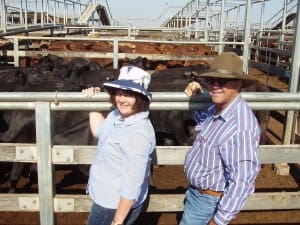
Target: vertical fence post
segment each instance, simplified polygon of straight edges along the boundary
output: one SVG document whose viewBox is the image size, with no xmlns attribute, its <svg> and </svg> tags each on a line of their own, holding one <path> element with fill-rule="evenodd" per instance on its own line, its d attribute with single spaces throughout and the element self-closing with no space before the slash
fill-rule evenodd
<svg viewBox="0 0 300 225">
<path fill-rule="evenodd" d="M 221 10 L 220 19 L 219 36 L 219 42 L 223 42 L 224 40 L 224 34 L 225 18 L 225 0 L 222 0 L 221 3 Z M 219 44 L 218 47 L 218 54 L 221 54 L 222 53 L 224 49 L 224 45 L 223 44 Z"/>
<path fill-rule="evenodd" d="M 300 42 L 299 40 L 300 36 L 300 3 L 298 3 L 297 8 L 297 15 L 296 17 L 294 38 L 295 42 L 293 47 L 292 60 L 291 76 L 289 82 L 289 92 L 292 93 L 296 93 L 300 91 L 299 85 L 300 63 L 300 52 L 299 54 Z M 295 116 L 295 112 L 291 111 L 288 111 L 287 116 L 285 127 L 284 138 L 284 144 L 289 144 L 291 143 L 292 133 L 296 117 Z"/>
<path fill-rule="evenodd" d="M 15 67 L 19 67 L 19 40 L 16 38 L 13 39 L 14 47 L 14 51 L 13 49 L 14 55 L 14 65 Z"/>
<path fill-rule="evenodd" d="M 300 51 L 299 53 L 300 45 L 300 40 L 299 42 L 300 34 L 300 3 L 298 3 L 297 8 L 297 14 L 295 24 L 295 29 L 294 38 L 295 42 L 294 43 L 292 57 L 292 61 L 291 76 L 289 82 L 289 92 L 292 93 L 296 93 L 300 91 L 299 85 L 299 81 L 300 61 Z M 292 132 L 292 128 L 294 124 L 295 114 L 293 111 L 288 111 L 286 122 L 284 137 L 284 144 L 290 144 L 291 140 Z"/>
<path fill-rule="evenodd" d="M 118 69 L 118 54 L 119 52 L 118 47 L 119 49 L 118 44 L 119 46 L 118 40 L 116 37 L 113 41 L 113 67 L 114 69 Z"/>
<path fill-rule="evenodd" d="M 51 119 L 50 102 L 36 102 L 35 114 L 36 122 L 36 137 L 37 153 L 38 181 L 39 199 L 40 219 L 40 223 L 44 225 L 54 225 L 54 205 L 53 201 L 54 193 L 54 167 L 52 163 L 52 150 Z"/>
<path fill-rule="evenodd" d="M 7 11 L 6 4 L 5 0 L 2 0 L 1 3 L 2 3 L 1 6 L 1 15 L 2 13 L 1 22 L 1 28 L 4 34 L 6 32 L 7 28 Z"/>
<path fill-rule="evenodd" d="M 246 74 L 248 74 L 249 70 L 248 66 L 249 54 L 249 45 L 251 40 L 250 33 L 250 28 L 251 12 L 252 4 L 251 0 L 247 0 L 247 5 L 245 9 L 246 10 L 245 15 L 245 19 L 244 34 L 244 38 L 243 55 L 243 72 Z"/>
</svg>

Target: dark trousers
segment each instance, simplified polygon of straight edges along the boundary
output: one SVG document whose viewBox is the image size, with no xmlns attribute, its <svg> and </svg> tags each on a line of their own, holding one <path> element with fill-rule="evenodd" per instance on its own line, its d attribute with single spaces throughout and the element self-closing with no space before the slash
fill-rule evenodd
<svg viewBox="0 0 300 225">
<path fill-rule="evenodd" d="M 116 209 L 105 208 L 101 206 L 94 203 L 93 204 L 91 208 L 91 211 L 88 217 L 88 221 L 87 225 L 110 225 L 114 217 L 116 210 Z M 143 208 L 143 205 L 140 206 L 132 209 L 131 209 L 124 223 L 124 225 L 132 225 L 138 217 L 141 212 Z"/>
</svg>

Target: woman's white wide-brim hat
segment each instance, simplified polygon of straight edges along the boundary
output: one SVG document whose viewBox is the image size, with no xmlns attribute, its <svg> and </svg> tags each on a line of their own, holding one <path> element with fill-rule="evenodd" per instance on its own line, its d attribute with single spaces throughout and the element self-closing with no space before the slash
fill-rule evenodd
<svg viewBox="0 0 300 225">
<path fill-rule="evenodd" d="M 142 69 L 134 66 L 128 66 L 120 68 L 120 73 L 118 79 L 113 81 L 104 83 L 103 86 L 106 88 L 113 88 L 132 91 L 141 94 L 145 96 L 151 101 L 152 97 L 151 93 L 147 91 L 147 89 L 151 80 L 151 75 Z"/>
</svg>

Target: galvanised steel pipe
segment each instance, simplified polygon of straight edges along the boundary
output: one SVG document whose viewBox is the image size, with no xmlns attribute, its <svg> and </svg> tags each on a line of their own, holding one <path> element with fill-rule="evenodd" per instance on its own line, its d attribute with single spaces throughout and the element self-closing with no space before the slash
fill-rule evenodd
<svg viewBox="0 0 300 225">
<path fill-rule="evenodd" d="M 102 110 L 107 111 L 111 109 L 111 104 L 108 102 L 90 102 L 86 101 L 76 102 L 55 102 L 53 101 L 48 103 L 51 105 L 51 110 L 58 111 L 70 110 L 75 111 L 79 111 Z M 211 103 L 207 102 L 165 102 L 153 101 L 150 106 L 150 110 L 188 110 L 195 109 L 199 110 L 207 108 Z M 250 107 L 254 110 L 300 110 L 300 102 L 292 101 L 288 102 L 284 102 L 249 102 Z M 37 102 L 0 102 L 0 110 L 34 110 Z"/>
<path fill-rule="evenodd" d="M 62 102 L 101 102 L 108 101 L 109 97 L 107 93 L 103 92 L 95 94 L 93 97 L 89 98 L 85 97 L 82 93 L 78 92 L 0 92 L 0 102 L 28 102 L 39 101 Z M 258 93 L 254 92 L 242 92 L 241 95 L 249 102 L 289 102 L 291 101 L 296 102 L 300 102 L 300 92 L 294 93 L 286 92 L 282 93 L 276 92 L 262 92 Z M 152 98 L 153 102 L 186 102 L 190 99 L 182 92 L 152 92 Z M 201 93 L 195 98 L 190 101 L 203 102 L 210 102 L 210 97 L 208 93 Z"/>
</svg>

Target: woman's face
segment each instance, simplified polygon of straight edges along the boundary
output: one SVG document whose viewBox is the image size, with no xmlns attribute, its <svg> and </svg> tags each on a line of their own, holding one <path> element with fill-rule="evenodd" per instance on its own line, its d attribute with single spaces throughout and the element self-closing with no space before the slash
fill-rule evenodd
<svg viewBox="0 0 300 225">
<path fill-rule="evenodd" d="M 123 119 L 124 118 L 125 118 L 132 115 L 137 111 L 135 106 L 136 104 L 136 97 L 129 91 L 119 89 L 116 91 L 115 98 L 116 105 Z"/>
</svg>

